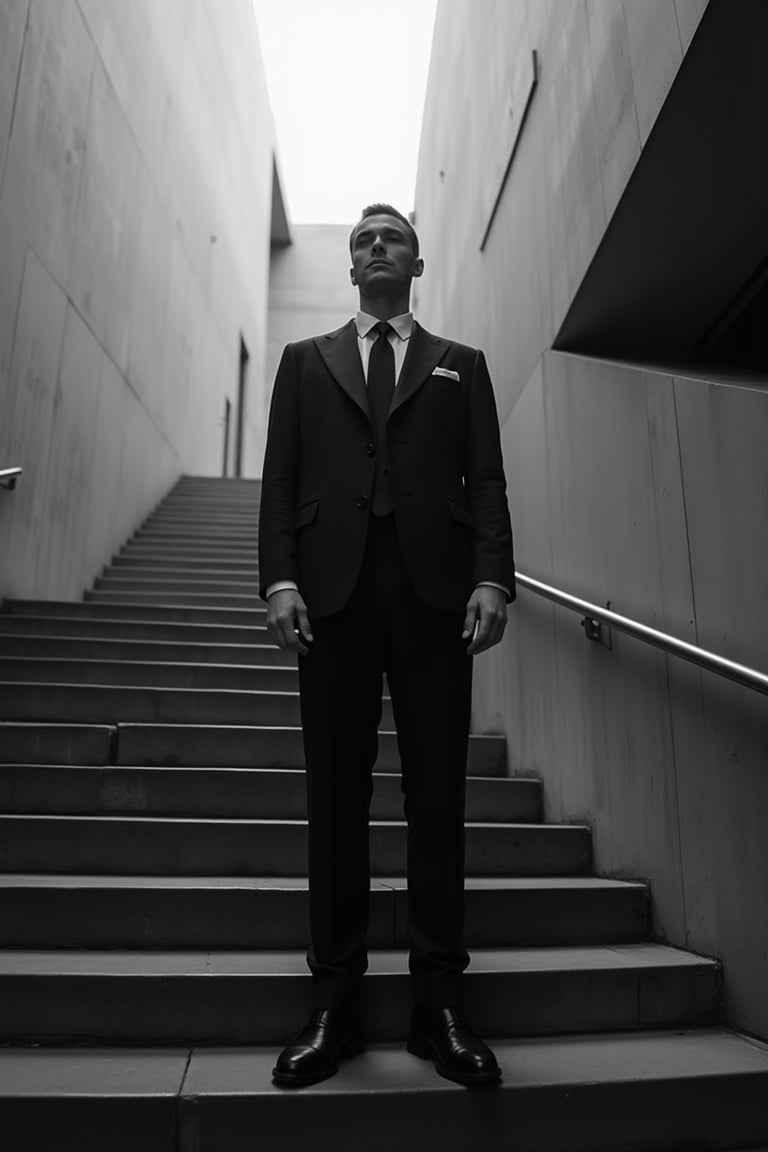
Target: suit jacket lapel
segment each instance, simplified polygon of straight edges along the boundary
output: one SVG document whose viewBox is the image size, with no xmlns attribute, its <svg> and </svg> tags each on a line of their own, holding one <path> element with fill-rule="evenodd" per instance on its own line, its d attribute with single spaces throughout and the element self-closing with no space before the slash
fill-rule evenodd
<svg viewBox="0 0 768 1152">
<path fill-rule="evenodd" d="M 428 332 L 417 323 L 414 323 L 408 348 L 390 410 L 390 416 L 417 392 L 449 349 L 449 342 Z"/>
<path fill-rule="evenodd" d="M 355 322 L 353 320 L 339 330 L 315 339 L 315 344 L 320 354 L 337 383 L 359 407 L 370 421 L 372 420 L 358 346 Z"/>
</svg>

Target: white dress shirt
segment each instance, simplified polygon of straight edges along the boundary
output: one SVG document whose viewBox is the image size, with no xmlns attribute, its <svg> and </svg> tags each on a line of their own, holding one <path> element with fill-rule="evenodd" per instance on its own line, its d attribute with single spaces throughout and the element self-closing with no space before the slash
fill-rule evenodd
<svg viewBox="0 0 768 1152">
<path fill-rule="evenodd" d="M 393 349 L 395 361 L 395 382 L 397 386 L 413 329 L 414 319 L 412 312 L 408 312 L 389 319 L 391 330 L 387 337 Z M 374 326 L 379 322 L 379 318 L 358 310 L 355 319 L 358 347 L 365 381 L 367 386 L 368 366 L 372 347 L 379 335 Z M 298 591 L 298 585 L 292 580 L 283 580 L 272 583 L 266 590 L 267 599 L 276 592 L 289 589 Z M 482 581 L 477 586 L 490 586 L 498 588 L 508 596 L 510 591 L 505 586 L 489 581 Z"/>
</svg>

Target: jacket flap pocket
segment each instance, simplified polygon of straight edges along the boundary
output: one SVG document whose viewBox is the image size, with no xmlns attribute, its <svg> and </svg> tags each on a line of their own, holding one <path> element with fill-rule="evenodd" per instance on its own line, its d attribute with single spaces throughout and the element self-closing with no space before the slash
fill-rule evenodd
<svg viewBox="0 0 768 1152">
<path fill-rule="evenodd" d="M 294 522 L 294 528 L 299 529 L 313 522 L 316 517 L 319 504 L 319 498 L 305 504 L 297 510 Z"/>
<path fill-rule="evenodd" d="M 468 509 L 448 498 L 448 504 L 450 513 L 453 519 L 472 528 L 473 526 L 473 520 L 471 514 Z"/>
</svg>

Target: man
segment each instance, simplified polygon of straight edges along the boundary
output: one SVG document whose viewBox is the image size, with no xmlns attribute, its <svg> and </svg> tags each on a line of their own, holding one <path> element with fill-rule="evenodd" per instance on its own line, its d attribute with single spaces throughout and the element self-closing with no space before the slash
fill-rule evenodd
<svg viewBox="0 0 768 1152">
<path fill-rule="evenodd" d="M 463 970 L 464 804 L 473 656 L 499 642 L 506 624 L 506 603 L 514 597 L 514 564 L 495 401 L 482 352 L 432 335 L 415 323 L 409 309 L 411 281 L 424 272 L 416 234 L 410 222 L 389 204 L 369 206 L 350 235 L 351 278 L 359 293 L 358 317 L 337 331 L 285 347 L 274 385 L 264 468 L 259 536 L 261 593 L 268 601 L 268 627 L 278 646 L 298 652 L 302 722 L 308 783 L 310 950 L 315 1009 L 305 1028 L 281 1054 L 272 1075 L 279 1084 L 297 1086 L 323 1080 L 364 1046 L 358 1003 L 366 955 L 370 883 L 368 813 L 382 704 L 382 676 L 386 673 L 397 728 L 407 825 L 408 924 L 414 1004 L 407 1045 L 410 1052 L 433 1060 L 440 1075 L 470 1086 L 497 1083 L 501 1073 L 491 1050 L 472 1032 L 461 1011 Z"/>
</svg>

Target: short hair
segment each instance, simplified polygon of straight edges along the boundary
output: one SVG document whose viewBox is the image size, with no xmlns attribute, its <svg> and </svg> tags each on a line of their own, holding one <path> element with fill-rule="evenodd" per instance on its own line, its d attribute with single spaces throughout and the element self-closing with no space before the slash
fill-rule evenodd
<svg viewBox="0 0 768 1152">
<path fill-rule="evenodd" d="M 376 215 L 387 215 L 395 217 L 404 224 L 410 237 L 414 255 L 419 257 L 419 239 L 411 221 L 394 206 L 387 203 L 375 203 L 365 207 L 362 211 L 360 219 L 354 226 L 349 236 L 350 253 L 352 253 L 354 234 L 366 218 Z"/>
</svg>

